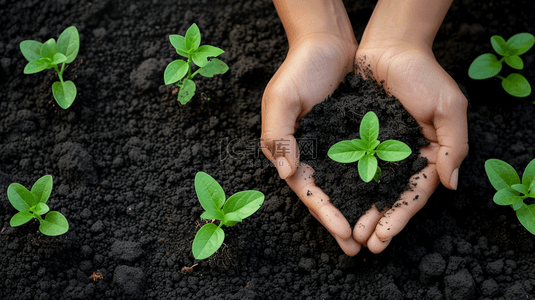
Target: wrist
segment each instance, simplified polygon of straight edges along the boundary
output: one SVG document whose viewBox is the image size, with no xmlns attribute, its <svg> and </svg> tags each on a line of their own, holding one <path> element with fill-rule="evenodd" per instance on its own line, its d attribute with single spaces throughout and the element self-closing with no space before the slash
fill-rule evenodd
<svg viewBox="0 0 535 300">
<path fill-rule="evenodd" d="M 351 24 L 344 6 L 341 0 L 273 0 L 275 7 L 285 29 L 290 47 L 301 42 L 323 36 L 333 36 L 340 40 L 356 45 L 356 41 L 354 35 Z"/>
<path fill-rule="evenodd" d="M 452 0 L 406 0 L 402 1 L 392 0 L 379 0 L 367 26 L 361 42 L 361 44 L 375 45 L 374 44 L 386 45 L 399 43 L 410 44 L 421 50 L 430 50 L 437 32 L 451 4 Z"/>
</svg>

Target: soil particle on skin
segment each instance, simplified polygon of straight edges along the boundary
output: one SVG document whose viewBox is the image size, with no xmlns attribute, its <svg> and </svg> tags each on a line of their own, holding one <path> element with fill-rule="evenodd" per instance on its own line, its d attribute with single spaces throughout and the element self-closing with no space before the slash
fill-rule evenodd
<svg viewBox="0 0 535 300">
<path fill-rule="evenodd" d="M 300 122 L 300 126 L 296 134 L 296 138 L 307 139 L 313 139 L 317 141 L 317 158 L 313 160 L 312 156 L 302 155 L 301 160 L 315 168 L 314 177 L 317 185 L 330 197 L 332 202 L 343 214 L 350 224 L 355 224 L 358 218 L 374 205 L 381 211 L 387 206 L 391 206 L 399 199 L 402 192 L 411 188 L 415 183 L 409 184 L 409 180 L 412 175 L 417 173 L 427 165 L 427 159 L 422 157 L 418 158 L 419 149 L 429 143 L 422 135 L 420 126 L 404 109 L 397 99 L 387 94 L 382 87 L 377 85 L 373 80 L 367 80 L 349 73 L 346 78 L 346 82 L 341 84 L 331 97 L 315 106 Z M 391 139 L 402 141 L 411 147 L 413 153 L 405 160 L 397 162 L 387 162 L 378 160 L 382 173 L 379 182 L 372 181 L 365 184 L 360 178 L 357 170 L 358 162 L 346 164 L 336 162 L 327 157 L 327 153 L 330 147 L 339 141 L 359 138 L 359 129 L 362 118 L 369 111 L 374 111 L 379 118 L 379 142 Z"/>
</svg>

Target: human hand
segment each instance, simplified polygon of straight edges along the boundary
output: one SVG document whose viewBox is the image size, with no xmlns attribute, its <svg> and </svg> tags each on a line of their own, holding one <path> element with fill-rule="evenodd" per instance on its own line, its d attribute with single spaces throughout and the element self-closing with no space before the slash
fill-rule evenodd
<svg viewBox="0 0 535 300">
<path fill-rule="evenodd" d="M 312 176 L 313 171 L 311 167 L 299 164 L 299 152 L 294 134 L 297 127 L 298 120 L 311 110 L 314 105 L 322 101 L 335 90 L 340 82 L 344 80 L 346 74 L 353 71 L 353 61 L 357 46 L 355 39 L 344 39 L 336 35 L 321 33 L 306 36 L 292 42 L 289 53 L 279 69 L 270 81 L 265 90 L 262 101 L 262 136 L 263 152 L 275 165 L 281 178 L 286 180 L 292 189 L 309 209 L 310 213 L 323 224 L 328 231 L 333 235 L 344 252 L 350 255 L 355 255 L 360 249 L 360 245 L 353 240 L 351 227 L 345 218 L 330 202 L 328 196 L 315 185 Z M 283 152 L 277 148 L 277 141 L 287 149 Z"/>
<path fill-rule="evenodd" d="M 365 76 L 372 76 L 378 82 L 382 82 L 386 90 L 398 99 L 404 107 L 416 120 L 422 128 L 423 134 L 431 144 L 421 149 L 421 156 L 428 158 L 428 166 L 420 172 L 426 176 L 414 175 L 410 181 L 418 184 L 412 190 L 404 192 L 396 203 L 395 208 L 380 212 L 374 207 L 358 220 L 353 232 L 353 238 L 374 253 L 382 252 L 388 245 L 393 237 L 399 233 L 413 216 L 423 207 L 440 182 L 449 189 L 455 190 L 457 186 L 459 168 L 468 151 L 467 118 L 467 100 L 455 82 L 437 62 L 431 50 L 430 44 L 413 42 L 401 39 L 391 39 L 379 40 L 372 38 L 363 38 L 356 55 L 357 72 Z M 402 205 L 403 200 L 408 204 Z M 412 200 L 418 195 L 417 200 Z"/>
</svg>

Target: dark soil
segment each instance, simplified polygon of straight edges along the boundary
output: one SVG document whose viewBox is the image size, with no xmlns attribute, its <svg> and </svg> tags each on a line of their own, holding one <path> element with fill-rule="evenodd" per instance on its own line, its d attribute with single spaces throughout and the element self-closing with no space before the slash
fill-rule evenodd
<svg viewBox="0 0 535 300">
<path fill-rule="evenodd" d="M 512 209 L 495 205 L 492 201 L 494 191 L 485 176 L 483 165 L 487 158 L 500 158 L 521 171 L 535 155 L 534 96 L 524 99 L 512 98 L 502 91 L 498 78 L 474 82 L 467 77 L 468 64 L 481 53 L 491 52 L 490 37 L 497 33 L 507 38 L 518 32 L 535 32 L 534 5 L 531 1 L 455 1 L 437 36 L 434 49 L 437 59 L 461 86 L 471 100 L 468 113 L 470 153 L 461 166 L 458 191 L 438 188 L 427 204 L 381 254 L 375 255 L 364 249 L 354 257 L 346 257 L 330 234 L 317 222 L 262 155 L 259 147 L 261 98 L 264 87 L 283 60 L 288 49 L 285 34 L 271 1 L 110 1 L 0 1 L 0 191 L 6 191 L 9 184 L 16 181 L 28 187 L 46 173 L 54 176 L 54 187 L 48 206 L 68 217 L 70 232 L 57 238 L 40 235 L 35 222 L 11 229 L 8 222 L 15 212 L 4 193 L 0 198 L 0 299 L 464 299 L 534 299 L 535 289 L 535 238 L 520 225 Z M 218 180 L 228 194 L 254 188 L 266 194 L 265 205 L 254 215 L 227 230 L 224 246 L 214 257 L 198 262 L 192 257 L 191 244 L 197 229 L 204 224 L 192 181 L 197 171 L 204 171 Z M 168 34 L 182 34 L 195 21 L 203 34 L 203 42 L 227 50 L 220 58 L 230 66 L 228 74 L 195 81 L 210 102 L 198 97 L 182 107 L 163 84 L 164 67 L 178 56 L 167 39 Z M 68 111 L 56 107 L 50 88 L 55 78 L 53 71 L 24 76 L 25 61 L 17 46 L 24 39 L 47 40 L 73 24 L 79 29 L 81 42 L 80 54 L 63 75 L 78 87 L 78 97 Z M 359 41 L 376 1 L 348 1 L 346 5 Z M 521 72 L 531 83 L 535 82 L 535 49 L 522 56 L 526 67 Z M 184 274 L 180 271 L 197 263 L 192 272 Z"/>
<path fill-rule="evenodd" d="M 358 218 L 362 215 L 374 204 L 380 212 L 387 206 L 391 206 L 399 199 L 402 192 L 408 190 L 417 185 L 417 182 L 408 182 L 411 176 L 420 172 L 427 164 L 427 158 L 418 158 L 420 148 L 425 146 L 429 143 L 420 132 L 421 128 L 413 117 L 407 112 L 396 98 L 387 95 L 383 88 L 379 86 L 371 79 L 365 80 L 360 77 L 350 74 L 329 99 L 316 105 L 301 121 L 296 137 L 305 141 L 315 141 L 316 149 L 310 153 L 302 151 L 300 160 L 312 166 L 315 170 L 314 177 L 316 184 L 329 196 L 331 201 L 342 213 L 351 224 L 356 224 Z M 406 160 L 395 162 L 388 162 L 378 159 L 378 165 L 382 171 L 379 183 L 373 180 L 367 184 L 360 178 L 357 167 L 358 163 L 344 164 L 333 161 L 327 155 L 329 148 L 339 141 L 360 138 L 359 133 L 360 124 L 363 117 L 369 111 L 373 111 L 378 116 L 380 129 L 378 140 L 382 142 L 391 139 L 401 141 L 410 146 L 413 153 Z M 414 201 L 418 199 L 408 199 Z"/>
</svg>

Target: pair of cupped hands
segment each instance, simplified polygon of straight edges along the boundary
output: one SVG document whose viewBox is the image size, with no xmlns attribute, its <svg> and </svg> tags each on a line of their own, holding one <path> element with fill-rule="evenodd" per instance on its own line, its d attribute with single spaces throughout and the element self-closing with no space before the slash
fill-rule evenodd
<svg viewBox="0 0 535 300">
<path fill-rule="evenodd" d="M 356 255 L 364 245 L 373 253 L 381 253 L 415 214 L 422 208 L 440 183 L 454 191 L 457 187 L 459 168 L 468 151 L 467 122 L 466 117 L 467 101 L 456 83 L 437 62 L 432 52 L 430 43 L 415 43 L 403 40 L 364 38 L 358 46 L 355 40 L 345 40 L 339 36 L 325 33 L 307 35 L 291 42 L 287 57 L 267 86 L 262 99 L 262 128 L 263 152 L 274 164 L 280 175 L 308 208 L 310 212 L 334 237 L 343 251 L 350 256 Z M 322 201 L 330 198 L 310 178 L 314 171 L 311 167 L 299 162 L 298 149 L 294 135 L 300 119 L 310 111 L 313 106 L 326 99 L 338 86 L 349 72 L 359 73 L 364 76 L 372 76 L 378 82 L 383 81 L 384 88 L 399 100 L 403 106 L 416 120 L 422 128 L 423 134 L 431 143 L 420 150 L 420 155 L 428 159 L 428 166 L 420 172 L 427 174 L 426 180 L 419 180 L 417 186 L 401 195 L 401 201 L 419 196 L 417 201 L 408 201 L 408 205 L 402 205 L 393 210 L 389 208 L 379 212 L 374 206 L 354 224 L 349 224 L 341 212 L 328 201 Z M 282 154 L 274 148 L 273 141 L 281 140 L 290 141 L 290 153 Z M 387 222 L 389 226 L 378 225 Z"/>
</svg>

